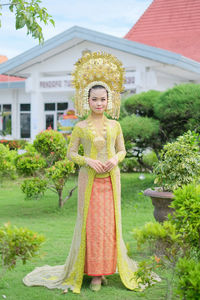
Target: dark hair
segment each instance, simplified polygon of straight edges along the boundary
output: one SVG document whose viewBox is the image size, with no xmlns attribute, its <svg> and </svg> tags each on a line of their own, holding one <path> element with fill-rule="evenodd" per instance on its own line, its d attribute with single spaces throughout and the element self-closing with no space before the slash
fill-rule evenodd
<svg viewBox="0 0 200 300">
<path fill-rule="evenodd" d="M 108 96 L 108 92 L 104 86 L 100 85 L 95 85 L 91 87 L 88 92 L 88 99 L 90 97 L 90 93 L 92 89 L 105 89 L 107 93 L 107 97 Z"/>
</svg>

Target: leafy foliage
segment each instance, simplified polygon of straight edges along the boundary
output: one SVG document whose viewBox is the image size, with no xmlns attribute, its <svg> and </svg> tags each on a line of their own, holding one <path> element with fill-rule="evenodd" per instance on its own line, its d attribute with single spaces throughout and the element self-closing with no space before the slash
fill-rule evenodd
<svg viewBox="0 0 200 300">
<path fill-rule="evenodd" d="M 146 148 L 152 148 L 158 157 L 159 159 L 159 152 L 166 143 L 171 142 L 188 130 L 194 131 L 200 133 L 200 84 L 183 84 L 169 89 L 165 92 L 161 92 L 152 90 L 131 96 L 124 100 L 122 104 L 122 111 L 120 117 L 120 122 L 124 133 L 126 147 L 129 147 L 128 157 L 137 157 L 139 163 L 144 167 L 142 157 Z"/>
<path fill-rule="evenodd" d="M 155 104 L 157 103 L 158 99 L 162 93 L 159 91 L 154 90 L 150 90 L 147 92 L 142 92 L 138 94 L 136 94 L 126 99 L 124 106 L 127 112 L 129 112 L 129 114 L 134 114 L 139 115 L 144 117 L 148 117 L 152 118 L 155 117 L 154 108 Z"/>
<path fill-rule="evenodd" d="M 30 176 L 35 174 L 36 172 L 37 171 L 42 169 L 46 166 L 46 162 L 44 158 L 38 153 L 34 153 L 32 154 L 28 152 L 26 153 L 21 155 L 20 154 L 16 160 L 16 166 L 19 173 Z"/>
<path fill-rule="evenodd" d="M 120 123 L 122 128 L 125 141 L 125 144 L 127 152 L 127 157 L 135 157 L 138 161 L 138 162 L 142 167 L 146 168 L 148 167 L 144 162 L 142 159 L 144 152 L 149 145 L 150 148 L 153 144 L 157 144 L 160 142 L 157 138 L 159 130 L 159 122 L 156 120 L 146 117 L 139 117 L 133 114 L 134 115 L 128 116 L 127 116 L 120 121 Z M 156 145 L 155 148 L 157 147 Z"/>
<path fill-rule="evenodd" d="M 183 246 L 183 242 L 181 234 L 178 231 L 175 225 L 168 221 L 164 221 L 162 224 L 157 222 L 155 223 L 150 222 L 145 224 L 143 228 L 141 229 L 133 229 L 133 233 L 135 238 L 137 242 L 138 249 L 141 249 L 141 245 L 148 244 L 149 248 L 150 248 L 152 253 L 156 251 L 159 255 L 170 260 L 171 261 L 173 260 L 174 256 L 179 256 L 182 250 L 181 249 Z"/>
<path fill-rule="evenodd" d="M 196 300 L 200 299 L 200 262 L 195 261 L 197 260 L 191 259 L 181 258 L 178 262 L 176 268 L 177 275 L 179 276 L 179 280 L 177 290 L 178 295 L 181 296 L 181 299 L 185 299 Z"/>
<path fill-rule="evenodd" d="M 22 260 L 24 265 L 28 259 L 29 260 L 33 257 L 38 255 L 38 251 L 44 241 L 44 236 L 36 233 L 26 228 L 17 228 L 16 226 L 12 226 L 8 223 L 1 227 L 0 228 L 0 254 L 2 262 L 2 266 L 10 269 L 15 267 L 17 260 Z"/>
<path fill-rule="evenodd" d="M 142 228 L 133 230 L 134 237 L 137 241 L 138 249 L 139 250 L 146 245 L 151 255 L 154 254 L 159 265 L 156 265 L 152 255 L 150 259 L 142 261 L 139 265 L 138 272 L 136 272 L 137 278 L 142 280 L 142 282 L 150 285 L 150 280 L 152 276 L 152 271 L 159 266 L 171 270 L 171 279 L 167 278 L 166 279 L 168 283 L 167 299 L 172 299 L 172 291 L 175 273 L 178 278 L 178 287 L 176 291 L 181 297 L 181 299 L 199 299 L 200 293 L 200 260 L 199 262 L 200 254 L 200 185 L 194 183 L 183 186 L 174 191 L 175 197 L 171 205 L 175 210 L 173 214 L 168 216 L 169 220 L 162 223 L 147 223 Z"/>
<path fill-rule="evenodd" d="M 23 183 L 21 185 L 22 192 L 26 195 L 26 199 L 31 199 L 35 198 L 36 199 L 43 195 L 47 187 L 47 180 L 36 177 L 35 178 L 29 179 L 25 179 Z"/>
<path fill-rule="evenodd" d="M 153 168 L 154 164 L 158 162 L 158 160 L 157 156 L 154 151 L 152 151 L 145 153 L 143 156 L 143 162 L 147 165 Z"/>
<path fill-rule="evenodd" d="M 26 153 L 22 154 L 17 161 L 17 167 L 20 172 L 26 175 L 38 176 L 32 179 L 28 179 L 23 182 L 21 186 L 22 191 L 26 194 L 26 199 L 33 198 L 38 198 L 48 189 L 52 190 L 53 192 L 57 193 L 59 200 L 59 207 L 62 207 L 67 200 L 71 197 L 73 191 L 76 187 L 71 190 L 68 196 L 63 199 L 63 189 L 65 185 L 70 174 L 75 172 L 74 163 L 70 161 L 66 158 L 67 148 L 67 143 L 65 139 L 62 134 L 56 131 L 52 130 L 45 130 L 37 135 L 32 145 L 26 146 Z M 82 151 L 81 147 L 79 151 Z"/>
<path fill-rule="evenodd" d="M 74 165 L 74 163 L 66 158 L 65 160 L 62 160 L 55 162 L 55 164 L 46 170 L 46 172 L 47 178 L 51 179 L 54 183 L 56 190 L 58 191 L 63 189 L 65 182 L 68 178 L 70 174 L 75 172 Z"/>
<path fill-rule="evenodd" d="M 123 172 L 133 172 L 139 170 L 141 168 L 136 158 L 132 157 L 133 158 L 125 158 L 120 164 L 120 170 Z"/>
<path fill-rule="evenodd" d="M 199 139 L 199 135 L 193 132 L 189 131 L 182 136 L 178 137 L 176 141 L 171 143 L 166 144 L 163 148 L 160 155 L 160 159 L 154 167 L 154 173 L 156 176 L 154 183 L 162 186 L 164 190 L 173 191 L 179 187 L 183 186 L 184 184 L 188 184 L 192 182 L 196 178 L 200 178 L 200 161 L 199 144 L 198 146 Z"/>
<path fill-rule="evenodd" d="M 14 179 L 16 178 L 16 171 L 15 162 L 14 164 L 17 154 L 18 153 L 14 150 L 9 150 L 8 146 L 4 146 L 3 144 L 0 144 L 0 178 L 7 177 Z"/>
<path fill-rule="evenodd" d="M 27 143 L 27 141 L 23 140 L 9 140 L 1 139 L 0 142 L 0 144 L 7 145 L 8 145 L 10 150 L 23 149 L 24 149 L 24 148 Z"/>
<path fill-rule="evenodd" d="M 190 245 L 200 249 L 200 186 L 193 183 L 189 184 L 190 185 L 185 185 L 181 188 L 174 191 L 175 198 L 172 202 L 171 207 L 175 209 L 173 216 L 168 216 L 177 229 L 182 235 L 184 238 L 185 242 L 189 243 Z"/>
<path fill-rule="evenodd" d="M 56 131 L 52 130 L 47 130 L 40 132 L 36 137 L 33 143 L 33 145 L 38 152 L 42 154 L 45 158 L 55 161 L 66 158 L 65 157 L 67 152 L 66 141 L 62 134 Z"/>
<path fill-rule="evenodd" d="M 174 87 L 168 90 L 164 93 L 160 95 L 154 107 L 156 117 L 160 120 L 160 124 L 164 134 L 168 140 L 173 139 L 182 134 L 188 130 L 194 130 L 200 133 L 200 84 L 183 84 Z"/>
<path fill-rule="evenodd" d="M 29 1 L 21 0 L 10 0 L 9 3 L 9 8 L 10 12 L 15 13 L 16 19 L 16 23 L 15 25 L 16 29 L 20 29 L 24 27 L 28 28 L 27 29 L 27 35 L 31 33 L 32 37 L 39 40 L 39 44 L 44 42 L 43 32 L 42 34 L 42 28 L 40 24 L 43 23 L 46 25 L 50 22 L 53 26 L 55 25 L 54 20 L 53 20 L 51 15 L 48 14 L 46 8 L 44 7 L 40 7 L 41 1 L 42 0 L 33 0 Z M 0 6 L 0 9 L 2 9 L 2 6 Z M 1 22 L 0 25 L 1 27 Z"/>
</svg>

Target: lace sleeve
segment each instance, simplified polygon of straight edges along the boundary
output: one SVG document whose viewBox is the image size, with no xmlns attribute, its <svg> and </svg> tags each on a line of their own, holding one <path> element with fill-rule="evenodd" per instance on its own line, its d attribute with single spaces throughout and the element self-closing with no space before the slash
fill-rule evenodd
<svg viewBox="0 0 200 300">
<path fill-rule="evenodd" d="M 80 143 L 80 133 L 81 129 L 80 127 L 76 125 L 73 130 L 70 140 L 70 142 L 68 146 L 67 154 L 67 158 L 72 161 L 81 166 L 86 165 L 86 162 L 85 157 L 78 154 L 79 147 Z"/>
<path fill-rule="evenodd" d="M 118 131 L 115 144 L 116 151 L 116 155 L 114 156 L 117 160 L 119 164 L 124 159 L 126 155 L 126 151 L 124 143 L 123 133 L 122 132 L 121 126 L 118 122 Z"/>
</svg>

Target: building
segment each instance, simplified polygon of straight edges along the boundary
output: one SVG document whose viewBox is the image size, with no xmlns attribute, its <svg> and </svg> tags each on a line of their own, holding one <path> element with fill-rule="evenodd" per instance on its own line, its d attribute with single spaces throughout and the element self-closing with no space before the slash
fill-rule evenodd
<svg viewBox="0 0 200 300">
<path fill-rule="evenodd" d="M 122 61 L 126 71 L 126 80 L 125 85 L 126 93 L 137 93 L 151 89 L 154 89 L 163 91 L 178 84 L 189 82 L 200 83 L 200 62 L 195 61 L 176 53 L 143 44 L 138 42 L 116 37 L 80 27 L 75 26 L 46 41 L 43 46 L 39 45 L 1 64 L 0 65 L 0 73 L 7 77 L 2 77 L 0 78 L 0 104 L 2 124 L 0 130 L 7 131 L 6 139 L 19 139 L 24 138 L 33 140 L 36 134 L 50 126 L 54 129 L 57 129 L 57 121 L 60 115 L 67 109 L 73 109 L 73 97 L 74 91 L 71 85 L 71 72 L 74 68 L 74 64 L 82 55 L 84 51 L 103 51 L 114 54 Z M 2 82 L 2 78 L 7 80 Z"/>
<path fill-rule="evenodd" d="M 154 0 L 141 17 L 125 36 L 126 39 L 174 52 L 196 61 L 200 62 L 200 21 L 200 0 Z"/>
</svg>

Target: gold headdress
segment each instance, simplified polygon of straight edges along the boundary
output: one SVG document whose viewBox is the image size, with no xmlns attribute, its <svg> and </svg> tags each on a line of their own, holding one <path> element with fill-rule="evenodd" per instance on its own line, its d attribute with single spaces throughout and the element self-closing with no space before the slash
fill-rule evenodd
<svg viewBox="0 0 200 300">
<path fill-rule="evenodd" d="M 89 90 L 95 85 L 101 85 L 105 87 L 108 92 L 108 100 L 107 113 L 113 118 L 118 118 L 120 111 L 120 94 L 124 89 L 123 85 L 124 81 L 124 69 L 121 62 L 114 56 L 107 53 L 94 52 L 84 54 L 81 59 L 79 59 L 75 65 L 75 69 L 73 73 L 72 72 L 73 79 L 72 83 L 76 89 L 75 100 L 75 107 L 76 115 L 81 117 L 89 112 L 88 96 Z"/>
</svg>

